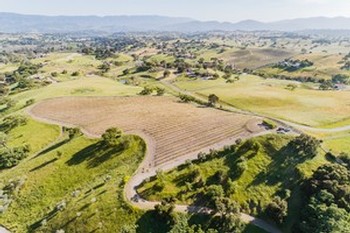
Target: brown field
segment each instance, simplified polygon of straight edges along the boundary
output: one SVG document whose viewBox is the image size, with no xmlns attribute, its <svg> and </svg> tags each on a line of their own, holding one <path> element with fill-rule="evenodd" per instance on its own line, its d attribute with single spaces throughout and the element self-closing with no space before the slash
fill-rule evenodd
<svg viewBox="0 0 350 233">
<path fill-rule="evenodd" d="M 139 133 L 147 136 L 154 145 L 148 145 L 153 147 L 154 152 L 153 165 L 158 166 L 190 153 L 196 152 L 211 145 L 214 145 L 230 138 L 247 137 L 251 134 L 263 131 L 258 125 L 261 120 L 253 117 L 221 111 L 210 108 L 197 107 L 191 104 L 178 103 L 176 99 L 171 97 L 63 97 L 44 101 L 34 106 L 30 111 L 34 117 L 66 125 L 73 125 L 81 127 L 85 132 L 95 135 L 101 135 L 108 127 L 118 127 L 122 129 L 127 133 Z"/>
<path fill-rule="evenodd" d="M 284 50 L 280 50 L 268 48 L 262 49 L 247 49 L 224 53 L 219 57 L 233 65 L 237 68 L 242 69 L 247 68 L 251 69 L 255 69 L 265 65 L 277 62 L 283 60 L 292 56 L 293 54 L 292 52 Z"/>
</svg>

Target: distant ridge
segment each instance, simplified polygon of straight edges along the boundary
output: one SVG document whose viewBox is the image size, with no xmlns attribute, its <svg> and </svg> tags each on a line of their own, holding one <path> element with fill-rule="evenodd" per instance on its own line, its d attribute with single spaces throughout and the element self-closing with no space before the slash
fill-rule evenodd
<svg viewBox="0 0 350 233">
<path fill-rule="evenodd" d="M 96 31 L 108 33 L 123 32 L 167 31 L 190 32 L 223 31 L 259 31 L 263 30 L 284 31 L 289 32 L 294 31 L 317 30 L 350 30 L 350 18 L 342 17 L 336 17 L 332 18 L 324 17 L 302 18 L 265 23 L 253 20 L 246 20 L 235 23 L 212 21 L 201 21 L 189 18 L 179 17 L 153 16 L 106 16 L 102 17 L 98 16 L 54 16 L 32 15 L 27 15 L 11 13 L 0 13 L 0 32 L 11 33 L 65 33 L 81 31 Z"/>
</svg>

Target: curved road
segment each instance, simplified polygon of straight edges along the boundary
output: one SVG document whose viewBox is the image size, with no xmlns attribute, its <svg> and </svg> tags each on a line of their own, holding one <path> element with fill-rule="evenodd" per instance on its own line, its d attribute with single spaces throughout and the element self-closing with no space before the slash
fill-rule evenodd
<svg viewBox="0 0 350 233">
<path fill-rule="evenodd" d="M 153 176 L 156 175 L 157 170 L 170 170 L 184 163 L 189 160 L 196 160 L 199 152 L 208 152 L 212 149 L 220 149 L 227 145 L 234 144 L 238 137 L 229 138 L 223 141 L 207 147 L 195 152 L 182 156 L 160 166 L 154 167 L 152 162 L 154 157 L 155 149 L 155 144 L 152 138 L 146 133 L 142 131 L 128 131 L 127 134 L 134 134 L 143 138 L 147 146 L 147 150 L 143 160 L 134 174 L 129 180 L 125 186 L 124 191 L 125 198 L 129 203 L 135 207 L 146 210 L 154 209 L 154 206 L 161 202 L 150 202 L 143 199 L 137 194 L 136 189 L 144 180 Z M 272 225 L 263 220 L 254 217 L 246 214 L 242 213 L 240 218 L 246 223 L 251 223 L 263 229 L 268 232 L 275 233 L 281 233 L 281 231 Z M 186 213 L 204 213 L 208 214 L 210 210 L 204 207 L 200 207 L 183 205 L 175 205 L 175 211 Z M 27 114 L 35 119 L 46 123 L 69 127 L 75 127 L 77 126 L 33 115 L 28 108 Z M 94 134 L 83 129 L 80 130 L 87 136 L 91 138 L 99 138 L 101 135 Z M 271 131 L 263 131 L 263 132 L 252 135 L 246 138 L 259 136 L 271 133 Z M 1 233 L 2 228 L 0 226 L 0 233 Z M 240 137 L 238 138 L 245 139 Z"/>
<path fill-rule="evenodd" d="M 149 162 L 153 156 L 153 148 L 151 138 L 146 135 L 142 132 L 134 132 L 141 136 L 145 141 L 147 145 L 147 149 L 145 157 L 143 161 L 137 170 L 127 183 L 124 189 L 125 194 L 125 198 L 135 207 L 146 210 L 154 209 L 155 205 L 160 204 L 160 202 L 152 202 L 142 199 L 138 194 L 136 190 L 139 185 L 146 179 L 156 175 L 157 170 L 161 169 L 163 171 L 172 169 L 184 163 L 189 160 L 197 159 L 197 155 L 199 151 L 197 152 L 186 155 L 183 156 L 156 168 L 148 166 Z M 254 217 L 243 213 L 241 213 L 241 217 L 242 221 L 246 223 L 250 223 L 268 232 L 273 233 L 282 233 L 279 229 L 263 220 Z M 211 210 L 205 207 L 192 206 L 184 205 L 175 205 L 175 211 L 185 213 L 210 214 Z M 203 152 L 207 152 L 211 149 L 221 149 L 224 145 L 233 144 L 237 138 L 231 138 L 230 140 L 226 140 L 222 143 L 218 143 L 201 150 Z M 267 131 L 250 136 L 253 137 L 260 136 L 262 135 L 272 133 L 268 131 Z M 148 149 L 150 145 L 150 150 Z"/>
</svg>

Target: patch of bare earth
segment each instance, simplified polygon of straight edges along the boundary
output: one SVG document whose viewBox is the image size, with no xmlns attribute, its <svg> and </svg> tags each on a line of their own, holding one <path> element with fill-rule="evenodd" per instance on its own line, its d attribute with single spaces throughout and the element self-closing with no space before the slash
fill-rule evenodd
<svg viewBox="0 0 350 233">
<path fill-rule="evenodd" d="M 175 98 L 171 97 L 66 97 L 47 100 L 37 104 L 30 110 L 30 114 L 35 118 L 63 125 L 74 125 L 80 127 L 89 134 L 94 135 L 101 135 L 107 128 L 114 127 L 118 127 L 122 129 L 127 133 L 136 133 L 140 132 L 140 136 L 148 138 L 147 142 L 151 142 L 152 145 L 148 145 L 154 153 L 150 166 L 157 167 L 163 164 L 167 163 L 187 154 L 195 152 L 212 145 L 218 144 L 231 138 L 246 137 L 264 131 L 256 125 L 261 121 L 259 118 L 217 110 L 212 108 L 201 107 L 190 104 L 179 103 Z"/>
</svg>

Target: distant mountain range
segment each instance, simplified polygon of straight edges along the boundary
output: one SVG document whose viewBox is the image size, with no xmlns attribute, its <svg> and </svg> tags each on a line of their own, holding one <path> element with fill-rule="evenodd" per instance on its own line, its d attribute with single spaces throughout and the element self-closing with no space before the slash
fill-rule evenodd
<svg viewBox="0 0 350 233">
<path fill-rule="evenodd" d="M 201 21 L 189 18 L 157 16 L 106 16 L 102 17 L 96 16 L 54 16 L 32 15 L 26 15 L 11 13 L 0 13 L 0 32 L 11 33 L 24 32 L 53 33 L 64 33 L 84 31 L 96 31 L 108 33 L 125 32 L 165 31 L 190 32 L 221 31 L 235 31 L 239 30 L 246 31 L 259 31 L 263 30 L 284 31 L 288 32 L 292 31 L 315 30 L 350 30 L 350 18 L 342 17 L 337 17 L 333 18 L 323 17 L 303 18 L 279 21 L 267 23 L 251 20 L 247 20 L 236 23 L 212 21 Z"/>
</svg>

